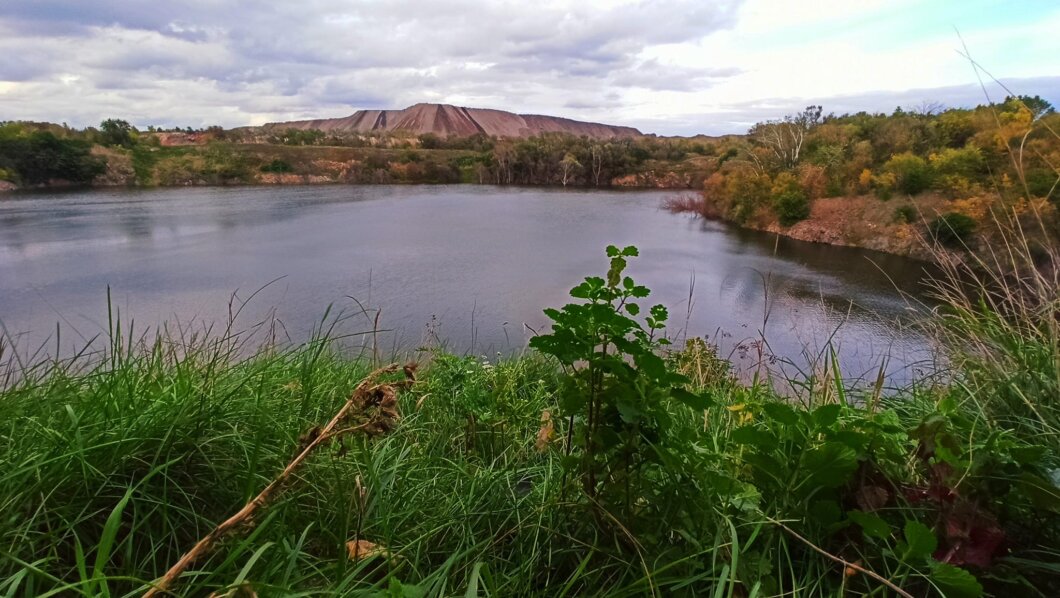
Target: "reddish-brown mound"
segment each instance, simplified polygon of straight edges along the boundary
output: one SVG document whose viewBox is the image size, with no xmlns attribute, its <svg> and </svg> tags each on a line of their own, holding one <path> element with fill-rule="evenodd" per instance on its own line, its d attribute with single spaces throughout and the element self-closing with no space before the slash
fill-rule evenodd
<svg viewBox="0 0 1060 598">
<path fill-rule="evenodd" d="M 343 118 L 297 121 L 267 124 L 265 128 L 316 130 L 335 133 L 350 132 L 366 133 L 376 131 L 402 132 L 417 135 L 430 133 L 443 137 L 453 136 L 458 137 L 480 134 L 499 137 L 527 137 L 543 133 L 561 133 L 605 139 L 640 136 L 641 132 L 634 128 L 579 121 L 557 117 L 537 115 L 521 115 L 500 110 L 467 108 L 444 104 L 419 103 L 403 110 L 362 110 Z"/>
</svg>

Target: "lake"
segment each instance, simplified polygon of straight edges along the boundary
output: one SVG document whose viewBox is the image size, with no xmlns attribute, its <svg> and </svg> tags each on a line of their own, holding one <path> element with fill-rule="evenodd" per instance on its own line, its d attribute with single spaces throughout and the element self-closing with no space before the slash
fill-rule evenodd
<svg viewBox="0 0 1060 598">
<path fill-rule="evenodd" d="M 342 314 L 338 329 L 349 335 L 372 330 L 375 310 L 381 310 L 375 344 L 383 354 L 442 343 L 455 352 L 490 356 L 524 349 L 531 332 L 548 327 L 541 309 L 566 303 L 568 290 L 585 276 L 605 274 L 607 244 L 639 246 L 641 257 L 633 259 L 628 273 L 654 291 L 642 305 L 658 302 L 670 307 L 670 336 L 707 336 L 743 370 L 754 370 L 765 358 L 773 367 L 804 368 L 831 341 L 849 378 L 873 380 L 883 360 L 893 381 L 900 382 L 934 366 L 928 340 L 908 324 L 921 287 L 924 264 L 876 252 L 799 242 L 665 211 L 659 206 L 672 191 L 588 191 L 480 186 L 301 186 L 293 187 L 191 188 L 23 193 L 0 196 L 0 323 L 22 353 L 72 351 L 107 329 L 107 288 L 124 322 L 134 318 L 137 332 L 164 322 L 198 329 L 213 323 L 220 329 L 242 301 L 250 300 L 235 322 L 238 329 L 250 329 L 262 321 L 282 339 L 305 341 L 332 305 L 332 317 Z M 350 336 L 344 343 L 357 348 L 368 337 Z"/>
</svg>

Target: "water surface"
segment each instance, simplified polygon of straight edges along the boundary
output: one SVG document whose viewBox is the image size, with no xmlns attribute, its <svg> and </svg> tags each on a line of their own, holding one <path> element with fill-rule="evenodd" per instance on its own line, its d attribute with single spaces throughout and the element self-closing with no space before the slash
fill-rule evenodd
<svg viewBox="0 0 1060 598">
<path fill-rule="evenodd" d="M 274 315 L 278 335 L 304 341 L 329 307 L 348 316 L 340 328 L 349 334 L 373 328 L 361 308 L 380 309 L 378 346 L 387 351 L 443 342 L 458 352 L 488 355 L 522 349 L 531 333 L 548 325 L 541 308 L 564 304 L 569 289 L 587 275 L 602 275 L 606 268 L 605 245 L 638 245 L 642 256 L 631 263 L 630 274 L 653 290 L 652 300 L 666 304 L 672 313 L 671 334 L 709 336 L 746 369 L 765 356 L 803 366 L 830 341 L 838 348 L 847 375 L 872 377 L 884 358 L 893 377 L 906 379 L 931 358 L 924 337 L 902 324 L 913 312 L 896 287 L 916 296 L 923 267 L 920 263 L 874 252 L 803 243 L 670 213 L 659 208 L 668 191 L 572 191 L 474 186 L 308 186 L 264 188 L 205 188 L 16 194 L 0 197 L 0 321 L 23 350 L 54 340 L 56 324 L 61 322 L 60 350 L 66 351 L 107 329 L 107 287 L 124 320 L 133 317 L 141 330 L 164 321 L 202 324 L 227 321 L 232 308 L 258 291 L 236 323 L 245 328 Z"/>
</svg>

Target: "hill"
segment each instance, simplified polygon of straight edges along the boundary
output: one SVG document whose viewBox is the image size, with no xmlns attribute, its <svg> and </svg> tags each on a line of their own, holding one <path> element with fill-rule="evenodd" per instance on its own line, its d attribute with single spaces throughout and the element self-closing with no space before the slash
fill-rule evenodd
<svg viewBox="0 0 1060 598">
<path fill-rule="evenodd" d="M 642 136 L 641 132 L 635 128 L 580 121 L 552 116 L 517 114 L 500 110 L 461 107 L 445 104 L 420 103 L 401 110 L 360 110 L 347 117 L 274 123 L 265 124 L 263 129 L 315 129 L 330 133 L 404 132 L 415 135 L 431 133 L 441 137 L 464 137 L 479 134 L 498 137 L 515 138 L 529 137 L 545 133 L 563 133 L 599 139 L 626 138 Z"/>
</svg>

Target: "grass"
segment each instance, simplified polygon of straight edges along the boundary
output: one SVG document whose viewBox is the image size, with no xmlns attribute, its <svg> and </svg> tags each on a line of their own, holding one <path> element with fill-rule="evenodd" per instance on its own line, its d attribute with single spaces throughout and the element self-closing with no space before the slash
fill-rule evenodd
<svg viewBox="0 0 1060 598">
<path fill-rule="evenodd" d="M 253 591 L 261 595 L 528 596 L 611 595 L 803 596 L 880 593 L 880 584 L 816 552 L 815 546 L 922 595 L 932 590 L 927 569 L 884 557 L 880 547 L 850 529 L 837 539 L 793 517 L 799 507 L 764 483 L 744 484 L 719 504 L 717 490 L 700 486 L 703 478 L 684 471 L 677 485 L 660 482 L 642 499 L 640 522 L 602 522 L 592 517 L 563 464 L 562 421 L 549 448 L 538 450 L 542 411 L 556 410 L 562 384 L 555 364 L 533 353 L 495 363 L 443 354 L 436 355 L 414 387 L 399 398 L 403 418 L 394 432 L 378 438 L 351 436 L 313 456 L 270 505 L 185 574 L 177 591 L 181 595 Z M 160 338 L 149 344 L 113 343 L 104 355 L 22 369 L 0 396 L 0 535 L 0 593 L 7 595 L 139 595 L 202 536 L 262 489 L 298 451 L 300 435 L 331 417 L 372 364 L 338 354 L 326 337 L 285 351 L 268 350 L 237 360 L 231 339 L 184 341 Z M 779 399 L 763 386 L 737 386 L 707 346 L 695 343 L 671 362 L 703 388 L 714 388 L 722 403 L 702 413 L 672 405 L 675 437 L 690 437 L 696 456 L 721 471 L 744 473 L 748 448 L 734 439 L 736 430 L 765 416 Z M 939 389 L 910 391 L 894 411 L 908 427 L 934 411 Z M 386 548 L 387 556 L 350 561 L 344 544 L 360 539 Z M 1037 580 L 1049 559 L 1036 547 L 1018 554 L 1032 564 L 1019 572 Z M 894 476 L 915 483 L 915 463 Z M 884 510 L 898 514 L 914 507 L 894 503 Z M 914 447 L 906 437 L 895 446 L 911 455 Z M 863 410 L 852 408 L 843 420 L 861 419 Z M 810 546 L 779 526 L 798 529 Z M 698 500 L 698 509 L 687 510 L 682 503 Z M 1000 587 L 1018 587 L 1008 579 Z"/>
</svg>

